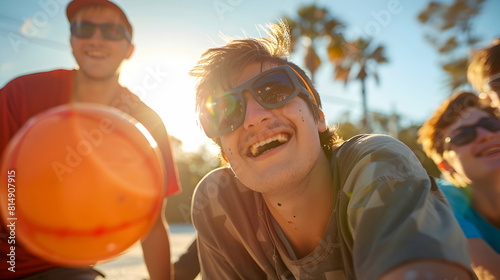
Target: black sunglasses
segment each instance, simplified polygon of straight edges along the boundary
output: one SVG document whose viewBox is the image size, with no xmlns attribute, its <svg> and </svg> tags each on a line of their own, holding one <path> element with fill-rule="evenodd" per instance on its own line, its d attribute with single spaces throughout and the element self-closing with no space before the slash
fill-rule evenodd
<svg viewBox="0 0 500 280">
<path fill-rule="evenodd" d="M 483 118 L 473 125 L 461 127 L 455 130 L 450 137 L 445 137 L 445 150 L 448 150 L 450 144 L 457 146 L 462 146 L 472 142 L 476 139 L 477 135 L 477 128 L 480 127 L 487 130 L 491 132 L 496 132 L 500 130 L 500 120 L 496 117 L 486 117 L 488 118 Z"/>
<path fill-rule="evenodd" d="M 486 85 L 486 91 L 489 91 L 494 92 L 498 94 L 500 94 L 500 73 L 499 73 L 489 77 L 488 82 Z"/>
<path fill-rule="evenodd" d="M 317 101 L 312 91 L 304 80 L 294 69 L 287 65 L 283 65 L 265 71 L 241 85 L 220 95 L 208 95 L 201 106 L 199 116 L 201 124 L 207 136 L 211 138 L 217 138 L 237 129 L 244 122 L 246 111 L 246 101 L 244 96 L 244 92 L 249 91 L 257 102 L 263 107 L 267 109 L 274 109 L 283 106 L 299 94 L 302 93 L 309 99 L 318 106 Z"/>
<path fill-rule="evenodd" d="M 73 22 L 71 25 L 71 34 L 77 38 L 86 39 L 91 38 L 95 32 L 96 28 L 99 28 L 103 37 L 108 40 L 117 41 L 126 38 L 130 43 L 131 39 L 131 35 L 127 28 L 121 25 L 117 24 L 110 23 L 102 24 L 96 24 L 91 22 L 85 21 L 80 21 L 78 22 Z"/>
</svg>

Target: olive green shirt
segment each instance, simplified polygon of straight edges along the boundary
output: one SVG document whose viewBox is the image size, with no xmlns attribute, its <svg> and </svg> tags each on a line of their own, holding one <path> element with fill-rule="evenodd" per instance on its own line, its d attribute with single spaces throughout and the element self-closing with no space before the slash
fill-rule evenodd
<svg viewBox="0 0 500 280">
<path fill-rule="evenodd" d="M 229 168 L 218 169 L 208 174 L 198 185 L 193 200 L 192 214 L 193 222 L 198 232 L 199 257 L 203 279 L 376 279 L 392 268 L 405 262 L 421 259 L 445 260 L 456 263 L 471 271 L 466 240 L 444 196 L 432 181 L 412 151 L 402 143 L 391 137 L 379 135 L 365 135 L 343 144 L 332 161 L 336 200 L 327 228 L 318 247 L 308 255 L 300 259 L 296 258 L 286 238 L 265 205 L 262 195 L 247 188 L 237 179 Z"/>
</svg>

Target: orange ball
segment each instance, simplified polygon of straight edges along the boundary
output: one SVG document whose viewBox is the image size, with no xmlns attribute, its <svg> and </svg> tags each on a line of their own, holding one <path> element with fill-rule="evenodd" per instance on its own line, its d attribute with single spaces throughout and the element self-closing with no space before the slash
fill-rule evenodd
<svg viewBox="0 0 500 280">
<path fill-rule="evenodd" d="M 161 155 L 151 135 L 139 122 L 117 109 L 98 105 L 61 105 L 31 118 L 11 140 L 3 153 L 1 175 L 2 185 L 7 187 L 0 188 L 0 203 L 3 222 L 15 223 L 15 239 L 34 255 L 54 263 L 66 266 L 87 266 L 119 255 L 146 235 L 156 220 L 161 210 L 164 193 L 165 172 Z"/>
</svg>

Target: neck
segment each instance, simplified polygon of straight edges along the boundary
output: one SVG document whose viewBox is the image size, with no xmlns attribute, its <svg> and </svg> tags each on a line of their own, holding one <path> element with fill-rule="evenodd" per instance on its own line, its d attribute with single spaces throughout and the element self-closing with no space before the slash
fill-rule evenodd
<svg viewBox="0 0 500 280">
<path fill-rule="evenodd" d="M 498 180 L 482 180 L 471 185 L 472 193 L 472 203 L 477 212 L 487 221 L 491 224 L 497 228 L 500 228 L 500 176 L 496 176 Z"/>
<path fill-rule="evenodd" d="M 97 79 L 90 77 L 84 73 L 80 70 L 75 71 L 74 84 L 72 98 L 72 102 L 79 102 L 94 103 L 108 105 L 110 104 L 120 88 L 121 87 L 118 82 L 119 75 L 117 74 L 113 75 L 113 76 L 101 79 Z"/>
<path fill-rule="evenodd" d="M 298 258 L 303 257 L 313 251 L 319 244 L 328 224 L 333 207 L 334 201 L 334 194 L 332 182 L 332 173 L 330 164 L 325 155 L 321 152 L 320 158 L 306 178 L 285 194 L 278 195 L 273 195 L 263 194 L 264 200 L 271 213 L 282 229 L 293 248 Z"/>
</svg>

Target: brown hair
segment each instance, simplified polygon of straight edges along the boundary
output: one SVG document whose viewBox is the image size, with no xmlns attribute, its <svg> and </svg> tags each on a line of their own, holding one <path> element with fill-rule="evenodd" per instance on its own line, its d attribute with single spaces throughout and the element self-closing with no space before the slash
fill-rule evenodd
<svg viewBox="0 0 500 280">
<path fill-rule="evenodd" d="M 485 79 L 497 73 L 500 73 L 500 38 L 496 38 L 490 46 L 477 50 L 472 53 L 469 65 L 467 71 L 467 76 L 468 80 L 476 91 L 484 92 L 484 88 L 483 88 Z"/>
<path fill-rule="evenodd" d="M 318 102 L 318 106 L 308 99 L 304 97 L 315 120 L 319 119 L 321 113 L 321 101 L 318 93 L 312 84 L 312 82 L 301 68 L 288 60 L 290 48 L 290 36 L 288 26 L 280 20 L 279 24 L 270 24 L 264 30 L 268 36 L 260 38 L 232 39 L 228 38 L 228 42 L 225 46 L 208 49 L 201 57 L 196 66 L 190 71 L 190 75 L 197 78 L 198 82 L 196 86 L 196 109 L 198 113 L 203 100 L 203 92 L 227 91 L 235 87 L 231 84 L 242 72 L 248 65 L 256 62 L 280 65 L 288 65 L 300 74 L 311 89 L 315 98 Z M 320 141 L 325 153 L 329 156 L 334 148 L 342 141 L 337 134 L 335 129 L 330 127 L 324 132 L 320 133 Z M 221 146 L 219 139 L 216 139 L 217 143 Z"/>
</svg>

